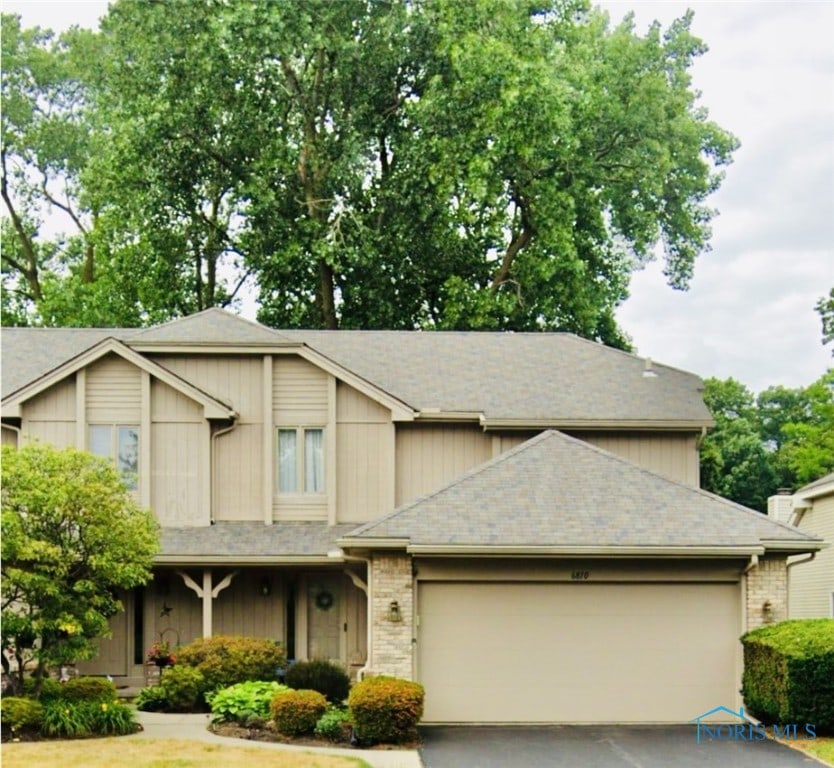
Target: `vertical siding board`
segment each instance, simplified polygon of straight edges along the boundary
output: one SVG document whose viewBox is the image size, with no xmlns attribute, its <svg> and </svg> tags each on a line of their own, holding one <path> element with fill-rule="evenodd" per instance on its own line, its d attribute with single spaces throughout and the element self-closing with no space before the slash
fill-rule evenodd
<svg viewBox="0 0 834 768">
<path fill-rule="evenodd" d="M 335 468 L 336 486 L 336 519 L 341 522 L 365 522 L 393 510 L 393 470 L 392 463 L 394 446 L 390 438 L 393 425 L 390 412 L 348 385 L 338 382 L 335 389 L 336 399 L 335 415 L 336 425 L 335 450 L 338 462 Z"/>
</svg>

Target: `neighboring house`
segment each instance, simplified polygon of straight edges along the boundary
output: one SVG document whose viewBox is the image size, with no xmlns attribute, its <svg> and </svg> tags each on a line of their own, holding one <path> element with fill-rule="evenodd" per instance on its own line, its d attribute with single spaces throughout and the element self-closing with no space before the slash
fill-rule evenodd
<svg viewBox="0 0 834 768">
<path fill-rule="evenodd" d="M 829 546 L 809 559 L 808 555 L 789 560 L 789 618 L 834 618 L 834 547 Z M 830 473 L 798 490 L 789 498 L 791 513 L 790 522 L 804 532 L 820 537 L 828 543 L 834 542 L 834 473 Z"/>
<path fill-rule="evenodd" d="M 698 489 L 698 442 L 711 422 L 697 377 L 567 334 L 274 331 L 215 309 L 149 329 L 7 329 L 3 331 L 3 441 L 39 439 L 111 456 L 140 502 L 154 510 L 162 526 L 162 547 L 150 585 L 124 596 L 126 611 L 113 619 L 113 639 L 101 641 L 101 656 L 84 667 L 126 683 L 141 681 L 145 651 L 160 634 L 177 644 L 218 633 L 243 633 L 280 639 L 294 659 L 325 657 L 341 662 L 353 674 L 393 674 L 418 680 L 426 686 L 426 722 L 684 722 L 719 705 L 739 707 L 742 631 L 787 615 L 787 556 L 819 550 L 819 539 Z"/>
</svg>

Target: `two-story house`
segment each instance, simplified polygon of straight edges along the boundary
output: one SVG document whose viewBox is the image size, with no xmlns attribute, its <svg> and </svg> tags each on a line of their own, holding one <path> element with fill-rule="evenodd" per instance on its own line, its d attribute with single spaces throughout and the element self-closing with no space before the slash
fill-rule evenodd
<svg viewBox="0 0 834 768">
<path fill-rule="evenodd" d="M 214 309 L 150 329 L 6 329 L 3 333 L 3 441 L 38 440 L 79 447 L 112 458 L 140 503 L 154 510 L 162 526 L 162 547 L 151 584 L 124 596 L 125 612 L 115 617 L 98 659 L 85 668 L 127 682 L 141 681 L 145 651 L 161 635 L 176 644 L 212 634 L 238 633 L 279 639 L 290 658 L 332 658 L 356 674 L 392 674 L 418 680 L 426 686 L 426 722 L 683 722 L 718 704 L 737 705 L 741 660 L 738 636 L 747 628 L 785 617 L 787 556 L 819 549 L 821 541 L 698 489 L 698 446 L 710 420 L 698 377 L 566 334 L 275 331 Z"/>
</svg>

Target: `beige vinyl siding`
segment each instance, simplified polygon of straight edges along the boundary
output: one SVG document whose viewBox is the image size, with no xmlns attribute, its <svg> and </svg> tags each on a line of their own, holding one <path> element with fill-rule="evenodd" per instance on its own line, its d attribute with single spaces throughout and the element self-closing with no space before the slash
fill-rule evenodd
<svg viewBox="0 0 834 768">
<path fill-rule="evenodd" d="M 86 369 L 86 423 L 139 424 L 141 420 L 141 370 L 131 363 L 116 355 L 111 354 L 94 363 Z"/>
<path fill-rule="evenodd" d="M 366 595 L 348 580 L 346 588 L 346 617 L 347 669 L 352 679 L 356 679 L 356 673 L 365 663 L 367 659 L 367 600 Z"/>
<path fill-rule="evenodd" d="M 441 487 L 469 469 L 492 458 L 492 438 L 476 426 L 445 425 L 403 425 L 397 427 L 396 440 L 396 505 L 402 504 Z"/>
<path fill-rule="evenodd" d="M 238 424 L 260 423 L 262 419 L 262 370 L 263 362 L 261 356 L 245 355 L 207 355 L 203 356 L 187 355 L 153 357 L 154 361 L 182 377 L 208 394 L 232 405 L 239 415 Z"/>
<path fill-rule="evenodd" d="M 15 430 L 9 428 L 3 427 L 2 430 L 2 445 L 9 445 L 17 448 L 18 434 Z"/>
<path fill-rule="evenodd" d="M 366 522 L 394 509 L 394 444 L 395 434 L 390 412 L 349 386 L 339 382 L 337 386 L 337 420 L 336 457 L 337 496 L 336 513 L 338 522 Z"/>
<path fill-rule="evenodd" d="M 251 637 L 266 638 L 281 642 L 285 642 L 285 585 L 281 575 L 257 569 L 243 569 L 232 581 L 230 585 L 219 593 L 213 604 L 213 634 L 245 635 Z M 261 593 L 261 586 L 265 577 L 268 581 L 271 592 L 266 596 Z M 218 583 L 227 574 L 220 569 L 215 569 L 214 582 Z"/>
<path fill-rule="evenodd" d="M 273 367 L 273 417 L 275 425 L 293 425 L 324 426 L 328 417 L 328 378 L 326 372 L 296 355 L 275 357 Z"/>
<path fill-rule="evenodd" d="M 151 383 L 151 506 L 162 526 L 185 526 L 208 525 L 210 521 L 209 499 L 205 494 L 204 473 L 208 470 L 209 428 L 202 416 L 202 407 L 164 383 L 154 379 Z"/>
<path fill-rule="evenodd" d="M 812 508 L 805 512 L 798 527 L 804 532 L 819 536 L 831 546 L 818 552 L 814 560 L 805 563 L 799 562 L 789 569 L 789 618 L 834 618 L 832 610 L 832 593 L 834 593 L 834 493 L 814 500 Z M 805 560 L 809 556 L 803 555 L 796 560 Z"/>
<path fill-rule="evenodd" d="M 699 488 L 699 463 L 698 440 L 696 436 L 691 434 L 665 434 L 639 433 L 621 434 L 588 432 L 586 433 L 569 433 L 574 436 L 640 466 L 663 475 L 669 478 Z"/>
<path fill-rule="evenodd" d="M 21 431 L 24 439 L 32 439 L 51 444 L 61 448 L 76 446 L 76 434 L 75 421 L 76 417 L 75 380 L 71 377 L 54 385 L 30 400 L 23 404 Z"/>
<path fill-rule="evenodd" d="M 261 459 L 262 437 L 261 424 L 238 424 L 232 431 L 215 438 L 215 454 L 214 461 L 216 502 L 215 507 L 215 516 L 218 521 L 263 521 L 262 492 L 262 463 Z"/>
</svg>

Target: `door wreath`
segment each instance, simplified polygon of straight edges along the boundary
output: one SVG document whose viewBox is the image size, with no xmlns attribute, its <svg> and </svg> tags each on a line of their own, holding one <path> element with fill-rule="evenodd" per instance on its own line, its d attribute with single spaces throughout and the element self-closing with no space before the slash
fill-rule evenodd
<svg viewBox="0 0 834 768">
<path fill-rule="evenodd" d="M 334 600 L 333 594 L 327 590 L 320 590 L 315 597 L 315 606 L 321 610 L 327 611 L 333 606 Z"/>
</svg>

